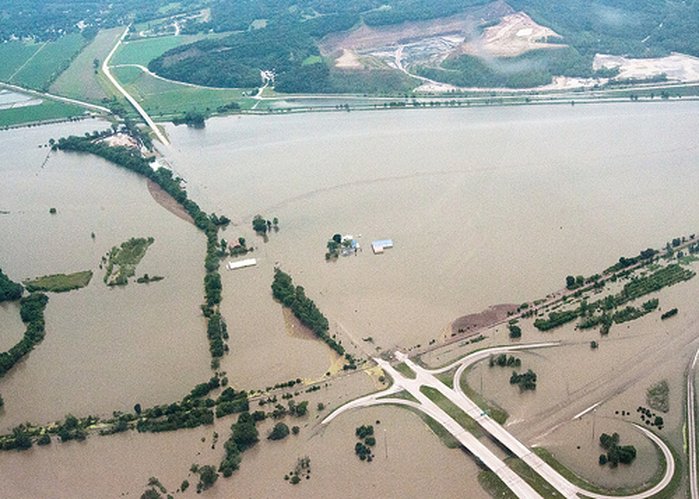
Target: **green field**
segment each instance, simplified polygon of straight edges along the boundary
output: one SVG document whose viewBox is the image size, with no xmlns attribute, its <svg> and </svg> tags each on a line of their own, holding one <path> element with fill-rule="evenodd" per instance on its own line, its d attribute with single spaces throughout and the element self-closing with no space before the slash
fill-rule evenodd
<svg viewBox="0 0 699 499">
<path fill-rule="evenodd" d="M 83 49 L 70 65 L 67 70 L 62 73 L 50 87 L 51 92 L 77 99 L 98 102 L 112 96 L 105 91 L 104 85 L 105 77 L 100 73 L 95 75 L 94 60 L 97 59 L 101 65 L 123 31 L 122 27 L 100 31 L 91 43 Z"/>
<path fill-rule="evenodd" d="M 1 55 L 15 66 L 18 60 L 23 60 L 7 78 L 7 82 L 38 90 L 47 90 L 51 84 L 70 64 L 72 60 L 82 49 L 87 41 L 79 34 L 69 34 L 56 41 L 39 44 L 27 44 L 23 47 L 13 44 L 15 50 L 10 50 Z M 33 53 L 27 57 L 27 47 L 33 48 Z M 4 59 L 0 57 L 0 67 L 5 67 Z"/>
<path fill-rule="evenodd" d="M 18 41 L 11 41 L 0 44 L 0 81 L 8 81 L 12 76 L 43 44 L 31 44 Z"/>
<path fill-rule="evenodd" d="M 213 89 L 201 87 L 194 87 L 174 82 L 165 81 L 145 73 L 135 67 L 119 67 L 111 69 L 114 75 L 123 85 L 126 89 L 146 110 L 152 117 L 169 117 L 183 114 L 189 111 L 214 112 L 218 107 L 236 101 L 240 102 L 242 108 L 249 108 L 254 103 L 249 99 L 243 100 L 242 89 Z"/>
<path fill-rule="evenodd" d="M 114 55 L 110 62 L 111 65 L 128 64 L 139 64 L 145 66 L 153 59 L 157 58 L 165 52 L 175 47 L 202 39 L 205 36 L 197 35 L 174 35 L 168 36 L 156 37 L 124 42 Z"/>
<path fill-rule="evenodd" d="M 84 287 L 88 285 L 93 275 L 92 271 L 83 271 L 70 274 L 56 274 L 42 277 L 22 282 L 29 292 L 41 291 L 58 292 L 64 292 Z"/>
<path fill-rule="evenodd" d="M 84 114 L 85 110 L 79 106 L 51 100 L 45 100 L 41 104 L 10 109 L 0 110 L 0 127 L 4 127 L 51 120 L 64 119 L 81 116 Z"/>
</svg>

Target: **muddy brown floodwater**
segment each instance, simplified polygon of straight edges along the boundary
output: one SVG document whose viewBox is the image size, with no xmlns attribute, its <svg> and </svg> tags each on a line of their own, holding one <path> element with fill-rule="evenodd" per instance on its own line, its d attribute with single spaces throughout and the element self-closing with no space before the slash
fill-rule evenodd
<svg viewBox="0 0 699 499">
<path fill-rule="evenodd" d="M 22 361 L 0 380 L 0 392 L 5 400 L 4 414 L 0 418 L 0 427 L 4 431 L 24 421 L 39 423 L 63 418 L 67 413 L 109 415 L 114 410 L 131 410 L 136 402 L 146 406 L 182 398 L 194 385 L 210 377 L 203 319 L 198 308 L 202 300 L 203 258 L 206 240 L 192 225 L 170 214 L 153 201 L 143 179 L 93 156 L 55 152 L 42 168 L 47 149 L 36 146 L 58 136 L 104 127 L 105 123 L 81 123 L 4 132 L 0 163 L 0 202 L 9 214 L 0 216 L 1 268 L 15 280 L 56 273 L 93 270 L 94 276 L 86 289 L 51 295 L 46 311 L 46 338 Z M 99 268 L 101 256 L 131 237 L 155 237 L 155 241 L 137 269 L 138 274 L 161 275 L 166 279 L 146 285 L 133 282 L 122 288 L 108 288 L 103 282 L 104 271 Z M 0 336 L 16 336 L 17 318 L 0 323 Z M 51 207 L 57 208 L 57 215 L 48 214 Z M 11 310 L 4 304 L 3 315 Z"/>
<path fill-rule="evenodd" d="M 699 174 L 696 169 L 697 145 L 693 132 L 699 123 L 697 102 L 666 104 L 437 110 L 431 112 L 341 113 L 211 119 L 206 129 L 167 128 L 177 146 L 171 157 L 176 170 L 189 181 L 189 189 L 207 210 L 227 214 L 240 226 L 227 229 L 228 239 L 242 235 L 264 251 L 264 267 L 278 263 L 295 278 L 330 318 L 331 326 L 355 338 L 372 336 L 380 347 L 409 346 L 435 338 L 456 317 L 480 311 L 496 303 L 522 303 L 560 288 L 567 273 L 592 274 L 624 255 L 693 229 Z M 336 232 L 357 236 L 364 251 L 328 264 L 324 259 L 326 241 Z M 281 229 L 265 243 L 250 231 L 250 220 L 255 213 L 279 217 Z M 251 292 L 237 306 L 239 315 L 265 316 L 267 303 Z M 371 240 L 392 237 L 396 246 L 381 255 L 372 255 Z M 258 270 L 230 277 L 242 291 Z"/>
<path fill-rule="evenodd" d="M 173 145 L 167 153 L 176 173 L 187 180 L 187 190 L 205 211 L 228 215 L 234 222 L 220 235 L 231 242 L 242 236 L 255 248 L 256 267 L 223 272 L 223 311 L 229 326 L 231 351 L 221 364 L 236 388 L 260 388 L 299 377 L 308 380 L 321 379 L 335 360 L 325 345 L 296 334 L 269 289 L 275 264 L 290 273 L 330 320 L 330 329 L 352 353 L 411 347 L 440 337 L 456 317 L 477 313 L 494 304 L 528 302 L 561 288 L 568 273 L 589 275 L 607 267 L 619 257 L 696 230 L 699 185 L 696 132 L 699 127 L 699 104 L 694 102 L 595 105 L 230 117 L 209 120 L 204 130 L 167 126 Z M 50 273 L 92 269 L 96 274 L 88 288 L 50 297 L 46 339 L 0 382 L 6 408 L 0 415 L 0 427 L 5 430 L 23 421 L 45 422 L 73 414 L 102 413 L 175 400 L 211 375 L 201 309 L 205 239 L 194 227 L 156 204 L 144 180 L 92 156 L 57 153 L 43 166 L 48 138 L 92 130 L 105 124 L 80 123 L 1 132 L 0 171 L 0 222 L 0 267 L 15 280 Z M 416 416 L 394 407 L 349 413 L 316 435 L 314 410 L 299 439 L 278 444 L 264 442 L 244 457 L 241 471 L 206 495 L 225 497 L 276 497 L 280 495 L 403 496 L 482 496 L 473 459 L 443 446 Z M 596 472 L 594 445 L 570 448 L 569 436 L 585 431 L 564 422 L 601 396 L 607 400 L 595 416 L 621 431 L 623 441 L 636 439 L 613 415 L 617 407 L 634 411 L 647 386 L 666 376 L 677 396 L 697 313 L 686 293 L 697 284 L 693 281 L 666 291 L 688 314 L 671 327 L 642 319 L 627 332 L 617 327 L 588 364 L 578 363 L 581 354 L 589 355 L 590 334 L 565 350 L 521 354 L 526 363 L 541 372 L 540 389 L 532 397 L 513 394 L 504 374 L 484 377 L 484 390 L 511 413 L 511 429 L 527 443 L 550 445 L 559 459 L 589 475 Z M 200 437 L 211 438 L 212 428 L 163 435 L 125 435 L 2 455 L 1 497 L 79 497 L 140 495 L 149 476 L 156 475 L 174 491 L 193 462 L 217 463 L 223 450 L 206 451 Z M 166 276 L 162 282 L 110 290 L 102 283 L 98 260 L 107 250 L 134 235 L 156 238 L 137 272 Z M 353 456 L 354 426 L 380 418 L 388 439 L 389 459 L 377 448 L 377 462 L 367 465 Z M 357 373 L 307 397 L 333 406 L 375 389 L 375 381 Z M 335 232 L 357 236 L 363 251 L 335 262 L 324 261 L 326 242 Z M 314 478 L 293 490 L 282 476 L 301 453 L 311 456 Z M 22 330 L 9 305 L 0 308 L 0 345 L 11 344 Z M 625 378 L 620 367 L 648 357 L 665 333 L 678 337 L 663 350 L 664 364 L 643 362 Z M 250 221 L 256 213 L 280 219 L 280 229 L 264 240 L 251 232 Z M 675 397 L 665 432 L 677 450 L 681 448 L 680 399 Z M 654 473 L 654 462 L 642 453 L 630 477 L 637 482 Z M 395 247 L 373 256 L 371 240 L 393 238 Z M 504 326 L 481 345 L 507 341 Z M 616 394 L 601 381 L 620 371 Z M 226 418 L 214 427 L 225 440 L 232 418 Z M 543 337 L 524 323 L 524 338 Z M 546 338 L 578 334 L 566 328 Z"/>
</svg>

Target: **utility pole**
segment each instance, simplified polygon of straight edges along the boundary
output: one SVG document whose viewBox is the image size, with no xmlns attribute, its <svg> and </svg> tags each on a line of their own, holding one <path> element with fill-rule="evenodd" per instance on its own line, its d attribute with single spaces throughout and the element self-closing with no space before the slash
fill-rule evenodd
<svg viewBox="0 0 699 499">
<path fill-rule="evenodd" d="M 388 459 L 388 448 L 387 437 L 387 433 L 386 428 L 384 428 L 384 432 L 385 448 L 385 458 Z"/>
</svg>

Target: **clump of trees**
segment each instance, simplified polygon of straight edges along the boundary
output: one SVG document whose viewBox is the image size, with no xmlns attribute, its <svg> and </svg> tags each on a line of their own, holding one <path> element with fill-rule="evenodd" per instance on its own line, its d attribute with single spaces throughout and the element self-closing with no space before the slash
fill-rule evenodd
<svg viewBox="0 0 699 499">
<path fill-rule="evenodd" d="M 218 478 L 218 474 L 215 467 L 211 465 L 197 466 L 193 465 L 191 470 L 195 473 L 199 475 L 199 481 L 196 488 L 198 493 L 199 493 L 212 487 L 216 482 Z"/>
<path fill-rule="evenodd" d="M 674 316 L 678 313 L 678 309 L 677 308 L 673 308 L 665 312 L 661 315 L 661 320 L 665 320 Z"/>
<path fill-rule="evenodd" d="M 12 301 L 17 300 L 21 298 L 23 292 L 23 288 L 21 284 L 14 282 L 0 269 L 0 302 L 7 301 Z"/>
<path fill-rule="evenodd" d="M 97 421 L 97 419 L 90 417 L 80 420 L 76 417 L 70 414 L 65 417 L 64 422 L 57 426 L 57 434 L 60 438 L 62 442 L 73 440 L 83 441 L 87 436 L 86 428 Z"/>
<path fill-rule="evenodd" d="M 340 355 L 345 355 L 345 348 L 328 335 L 329 323 L 327 319 L 320 311 L 312 300 L 306 296 L 304 288 L 300 286 L 295 286 L 291 277 L 280 269 L 276 267 L 272 286 L 273 296 L 285 306 L 291 309 L 294 314 L 303 324 L 311 329 L 315 335 L 323 341 Z"/>
<path fill-rule="evenodd" d="M 363 425 L 355 429 L 355 434 L 359 441 L 355 445 L 355 453 L 360 460 L 370 462 L 373 460 L 374 456 L 372 452 L 372 447 L 374 447 L 376 443 L 374 435 L 374 429 L 373 425 Z"/>
<path fill-rule="evenodd" d="M 340 253 L 342 238 L 341 234 L 337 233 L 327 242 L 326 246 L 328 250 L 325 255 L 326 260 L 333 260 L 338 258 Z"/>
<path fill-rule="evenodd" d="M 519 385 L 520 391 L 531 390 L 536 390 L 537 375 L 530 369 L 526 372 L 521 374 L 514 371 L 513 372 L 510 378 L 510 384 L 515 385 Z"/>
<path fill-rule="evenodd" d="M 625 446 L 619 445 L 620 438 L 618 433 L 615 432 L 611 435 L 604 433 L 600 436 L 600 446 L 607 451 L 606 454 L 601 454 L 599 457 L 599 463 L 601 466 L 608 464 L 613 468 L 617 467 L 619 463 L 624 464 L 631 464 L 635 458 L 637 453 L 635 447 L 631 445 Z"/>
<path fill-rule="evenodd" d="M 636 411 L 640 413 L 641 422 L 652 427 L 656 427 L 660 430 L 662 430 L 664 426 L 664 421 L 663 417 L 656 414 L 649 409 L 641 406 L 639 406 Z"/>
<path fill-rule="evenodd" d="M 208 318 L 207 331 L 207 335 L 209 342 L 211 355 L 215 359 L 222 357 L 229 347 L 224 343 L 229 337 L 227 330 L 227 325 L 219 311 L 210 313 Z"/>
<path fill-rule="evenodd" d="M 568 275 L 566 278 L 566 289 L 573 290 L 582 287 L 585 283 L 584 276 L 580 275 L 576 276 Z"/>
<path fill-rule="evenodd" d="M 26 450 L 32 447 L 33 443 L 30 434 L 30 432 L 26 425 L 20 425 L 12 429 L 11 434 L 0 440 L 0 450 Z"/>
<path fill-rule="evenodd" d="M 173 122 L 176 125 L 185 124 L 190 127 L 197 128 L 204 128 L 206 119 L 207 117 L 205 113 L 195 110 L 188 111 L 181 117 L 174 119 Z"/>
<path fill-rule="evenodd" d="M 243 255 L 248 253 L 254 251 L 254 247 L 248 247 L 246 239 L 243 237 L 238 237 L 238 243 L 234 245 L 229 246 L 229 252 L 231 256 L 236 256 Z M 225 240 L 221 240 L 222 247 L 225 247 Z"/>
<path fill-rule="evenodd" d="M 577 310 L 568 310 L 564 311 L 555 311 L 550 313 L 547 319 L 536 319 L 534 322 L 534 326 L 541 331 L 547 331 L 555 328 L 572 321 L 578 317 L 579 313 Z"/>
<path fill-rule="evenodd" d="M 281 440 L 285 438 L 289 435 L 290 431 L 289 427 L 283 422 L 277 422 L 266 438 L 270 440 Z"/>
<path fill-rule="evenodd" d="M 263 235 L 273 230 L 278 230 L 279 219 L 275 217 L 271 220 L 263 218 L 260 214 L 254 216 L 252 223 L 252 227 L 258 234 Z"/>
<path fill-rule="evenodd" d="M 612 273 L 634 265 L 640 262 L 648 262 L 652 260 L 658 253 L 658 251 L 651 248 L 647 248 L 647 249 L 640 251 L 639 255 L 632 257 L 620 257 L 618 262 L 605 270 L 605 273 Z"/>
<path fill-rule="evenodd" d="M 522 334 L 522 331 L 520 326 L 515 323 L 509 323 L 508 326 L 509 333 L 509 337 L 512 339 L 516 339 L 521 338 Z"/>
<path fill-rule="evenodd" d="M 521 359 L 513 356 L 509 356 L 503 353 L 496 356 L 491 356 L 489 359 L 489 366 L 492 367 L 496 366 L 503 367 L 521 367 Z"/>
<path fill-rule="evenodd" d="M 222 392 L 216 401 L 216 417 L 219 418 L 234 413 L 245 412 L 249 410 L 249 402 L 245 391 L 236 392 L 233 388 L 228 387 L 222 391 Z"/>
</svg>

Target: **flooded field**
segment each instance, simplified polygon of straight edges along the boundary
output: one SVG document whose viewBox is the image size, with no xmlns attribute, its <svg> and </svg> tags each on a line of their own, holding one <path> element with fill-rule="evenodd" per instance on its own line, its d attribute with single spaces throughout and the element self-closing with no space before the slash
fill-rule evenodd
<svg viewBox="0 0 699 499">
<path fill-rule="evenodd" d="M 333 495 L 355 498 L 376 494 L 382 497 L 391 497 L 399 494 L 414 497 L 435 493 L 442 498 L 470 489 L 469 498 L 486 499 L 488 495 L 474 487 L 479 469 L 472 459 L 459 449 L 447 449 L 416 415 L 402 409 L 387 407 L 352 412 L 342 416 L 323 430 L 317 423 L 331 408 L 372 388 L 372 384 L 364 374 L 349 380 L 337 380 L 328 388 L 303 397 L 310 400 L 308 416 L 301 418 L 285 418 L 286 424 L 301 426 L 300 434 L 278 442 L 267 441 L 266 437 L 274 421 L 259 422 L 260 442 L 244 454 L 241 468 L 229 479 L 219 478 L 214 488 L 204 493 L 204 497 L 229 498 L 322 497 Z M 53 443 L 47 448 L 35 448 L 23 453 L 4 452 L 0 496 L 19 498 L 51 497 L 64 498 L 87 497 L 140 497 L 150 476 L 155 476 L 172 494 L 186 478 L 191 484 L 184 497 L 196 497 L 196 477 L 189 472 L 192 463 L 217 465 L 223 454 L 223 441 L 228 438 L 230 424 L 236 420 L 233 416 L 217 421 L 214 426 L 161 434 L 142 434 L 130 433 L 105 437 L 91 437 L 85 442 Z M 377 440 L 374 462 L 361 462 L 354 454 L 355 428 L 364 424 L 374 424 Z M 298 457 L 311 457 L 311 479 L 295 486 L 282 479 L 294 466 Z M 214 431 L 220 435 L 217 446 L 212 449 Z M 319 412 L 316 408 L 318 402 L 324 402 L 328 408 Z"/>
<path fill-rule="evenodd" d="M 650 480 L 658 470 L 656 450 L 630 423 L 642 423 L 637 407 L 648 407 L 646 389 L 664 379 L 670 387 L 668 412 L 653 411 L 664 419 L 664 428 L 658 433 L 680 453 L 683 447 L 685 383 L 686 367 L 699 345 L 696 326 L 699 321 L 699 313 L 694 306 L 694 297 L 699 290 L 699 281 L 695 279 L 676 285 L 657 294 L 662 311 L 676 307 L 681 311 L 673 320 L 661 321 L 658 312 L 632 322 L 613 326 L 608 337 L 600 337 L 599 332 L 574 330 L 573 325 L 562 327 L 551 333 L 540 333 L 534 329 L 529 321 L 523 322 L 523 340 L 530 341 L 562 340 L 565 346 L 512 353 L 522 361 L 520 372 L 531 368 L 538 376 L 536 392 L 522 392 L 508 382 L 514 368 L 490 367 L 486 360 L 474 366 L 467 375 L 467 383 L 476 391 L 508 411 L 509 417 L 505 427 L 527 444 L 541 446 L 553 452 L 558 459 L 585 478 L 606 487 L 640 486 Z M 617 431 L 623 440 L 637 447 L 638 456 L 633 465 L 615 470 L 597 465 L 597 459 L 602 450 L 598 443 L 601 432 L 611 433 Z M 504 327 L 497 332 L 485 332 L 491 338 L 500 337 L 500 343 L 508 343 Z M 599 348 L 594 350 L 589 347 L 592 340 L 599 342 Z"/>
<path fill-rule="evenodd" d="M 272 298 L 270 288 L 275 264 L 288 271 L 330 320 L 330 330 L 352 354 L 415 346 L 441 337 L 453 319 L 498 303 L 521 303 L 563 288 L 565 275 L 598 273 L 622 256 L 696 230 L 698 103 L 674 103 L 316 114 L 212 118 L 204 130 L 167 126 L 173 145 L 165 154 L 202 208 L 234 220 L 220 235 L 231 242 L 242 236 L 255 248 L 256 267 L 221 273 L 224 287 L 221 309 L 228 323 L 230 352 L 220 365 L 236 388 L 256 389 L 297 378 L 320 380 L 337 359 L 325 345 L 305 336 Z M 81 123 L 2 132 L 0 207 L 1 268 L 13 279 L 91 269 L 96 273 L 88 288 L 49 297 L 46 340 L 0 381 L 5 407 L 0 416 L 3 431 L 23 421 L 45 422 L 72 414 L 105 413 L 176 400 L 211 375 L 201 304 L 205 239 L 193 226 L 155 204 L 143 180 L 95 157 L 56 153 L 44 164 L 48 139 L 104 126 Z M 654 315 L 614 329 L 596 352 L 589 349 L 596 332 L 574 332 L 570 326 L 545 336 L 523 323 L 524 340 L 577 338 L 578 344 L 521 354 L 524 369 L 532 367 L 541 376 L 536 394 L 521 394 L 508 383 L 510 372 L 476 365 L 468 382 L 510 412 L 508 428 L 526 443 L 542 445 L 583 476 L 598 479 L 597 455 L 590 418 L 569 422 L 576 413 L 599 401 L 595 432 L 620 431 L 623 443 L 638 445 L 639 457 L 631 473 L 601 472 L 600 481 L 611 487 L 644 482 L 657 471 L 653 448 L 624 421 L 635 421 L 647 387 L 663 378 L 671 383 L 671 407 L 664 432 L 675 449 L 681 449 L 682 372 L 696 346 L 694 327 L 699 318 L 691 299 L 699 289 L 699 279 L 662 291 L 661 307 L 679 306 L 680 316 L 665 325 Z M 262 444 L 245 455 L 240 471 L 206 494 L 215 497 L 324 496 L 455 496 L 469 489 L 469 498 L 486 496 L 476 485 L 478 469 L 471 457 L 443 446 L 416 415 L 394 407 L 352 412 L 318 432 L 315 409 L 296 440 Z M 225 440 L 232 417 L 208 428 L 165 435 L 125 435 L 4 455 L 0 496 L 35 497 L 50 489 L 55 497 L 95 496 L 102 487 L 106 496 L 139 495 L 153 474 L 175 491 L 193 462 L 220 462 L 222 446 L 212 451 L 207 443 L 215 429 Z M 136 273 L 165 276 L 162 282 L 111 289 L 102 284 L 101 255 L 130 237 L 156 238 Z M 333 407 L 377 387 L 362 373 L 307 398 Z M 353 455 L 355 426 L 381 419 L 376 461 L 368 466 Z M 355 235 L 363 248 L 356 255 L 325 262 L 326 243 L 334 233 Z M 24 329 L 12 304 L 0 307 L 0 347 L 11 345 Z M 294 489 L 281 479 L 298 456 L 310 455 L 314 478 Z M 279 218 L 280 230 L 263 239 L 252 232 L 250 222 L 255 213 Z M 371 253 L 371 240 L 392 238 L 396 246 L 379 256 Z M 508 341 L 504 327 L 474 348 Z M 48 470 L 42 478 L 24 486 L 31 468 Z M 625 420 L 614 413 L 623 409 L 633 413 Z M 79 462 L 85 473 L 75 474 L 73 462 Z"/>
<path fill-rule="evenodd" d="M 628 254 L 694 228 L 699 175 L 695 167 L 697 147 L 693 132 L 699 124 L 697 103 L 444 110 L 228 118 L 210 120 L 206 129 L 167 128 L 177 149 L 172 155 L 175 169 L 189 180 L 189 190 L 208 209 L 233 217 L 248 240 L 255 239 L 248 227 L 254 213 L 280 218 L 281 230 L 266 243 L 256 240 L 271 256 L 263 265 L 278 263 L 304 287 L 337 329 L 354 338 L 372 336 L 380 347 L 408 346 L 434 338 L 456 317 L 499 303 L 515 303 L 536 298 L 562 286 L 566 274 L 590 274 L 613 263 L 622 254 Z M 330 263 L 324 261 L 326 241 L 336 232 L 361 236 L 362 253 Z M 371 255 L 371 240 L 392 237 L 396 247 L 380 256 Z M 263 315 L 259 299 L 251 294 L 241 303 L 241 314 Z M 242 290 L 254 270 L 238 278 Z"/>
<path fill-rule="evenodd" d="M 94 157 L 54 152 L 42 167 L 48 149 L 36 147 L 61 134 L 82 133 L 86 126 L 101 127 L 99 123 L 53 126 L 4 132 L 1 159 L 0 209 L 10 212 L 0 216 L 2 240 L 1 268 L 15 281 L 47 274 L 93 270 L 94 276 L 87 288 L 51 296 L 46 312 L 46 337 L 33 352 L 0 380 L 0 392 L 6 402 L 0 425 L 3 431 L 24 421 L 43 422 L 61 418 L 67 414 L 110 414 L 114 410 L 130 410 L 136 402 L 147 405 L 180 399 L 195 384 L 210 378 L 204 323 L 198 306 L 203 299 L 202 287 L 205 240 L 193 226 L 170 214 L 152 201 L 144 180 Z M 155 241 L 137 269 L 138 274 L 162 275 L 166 279 L 147 285 L 132 283 L 122 288 L 108 288 L 102 281 L 105 272 L 99 268 L 100 259 L 110 248 L 132 237 L 155 237 Z M 0 322 L 0 334 L 3 344 L 17 335 L 19 317 Z M 17 307 L 3 305 L 3 316 Z M 51 207 L 58 209 L 55 215 L 48 214 Z"/>
</svg>

